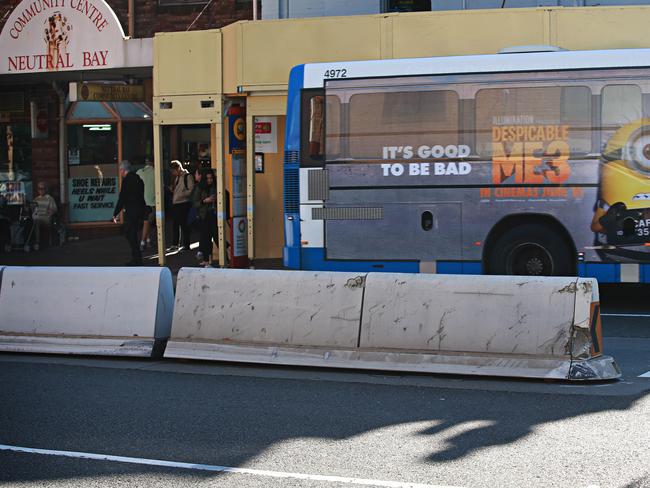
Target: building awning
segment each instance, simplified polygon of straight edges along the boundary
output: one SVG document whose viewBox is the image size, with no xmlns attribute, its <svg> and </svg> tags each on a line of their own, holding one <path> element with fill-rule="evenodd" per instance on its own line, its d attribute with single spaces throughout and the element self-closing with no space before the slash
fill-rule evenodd
<svg viewBox="0 0 650 488">
<path fill-rule="evenodd" d="M 82 123 L 89 120 L 97 121 L 116 122 L 120 121 L 135 122 L 147 122 L 152 120 L 152 111 L 144 102 L 111 102 L 89 101 L 71 102 L 68 112 L 66 120 L 68 124 Z"/>
</svg>

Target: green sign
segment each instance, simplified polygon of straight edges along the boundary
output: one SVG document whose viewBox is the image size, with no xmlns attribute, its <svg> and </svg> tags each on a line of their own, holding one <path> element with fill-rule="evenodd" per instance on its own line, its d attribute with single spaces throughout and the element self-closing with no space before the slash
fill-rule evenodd
<svg viewBox="0 0 650 488">
<path fill-rule="evenodd" d="M 113 214 L 118 197 L 118 184 L 117 177 L 93 177 L 74 177 L 69 179 L 69 184 L 70 222 L 79 222 L 109 221 Z"/>
</svg>

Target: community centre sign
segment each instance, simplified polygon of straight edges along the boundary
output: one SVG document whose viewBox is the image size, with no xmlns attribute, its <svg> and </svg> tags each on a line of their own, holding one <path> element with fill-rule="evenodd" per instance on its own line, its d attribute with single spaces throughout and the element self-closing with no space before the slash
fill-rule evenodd
<svg viewBox="0 0 650 488">
<path fill-rule="evenodd" d="M 0 35 L 0 74 L 12 74 L 113 68 L 124 66 L 125 39 L 123 30 L 116 15 L 104 0 L 23 0 L 15 8 L 7 20 Z"/>
</svg>

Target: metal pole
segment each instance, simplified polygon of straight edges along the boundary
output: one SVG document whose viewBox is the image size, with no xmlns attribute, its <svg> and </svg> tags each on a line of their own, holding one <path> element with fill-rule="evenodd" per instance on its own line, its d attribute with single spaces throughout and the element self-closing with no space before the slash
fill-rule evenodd
<svg viewBox="0 0 650 488">
<path fill-rule="evenodd" d="M 155 207 L 158 254 L 158 261 L 160 266 L 164 266 L 166 262 L 166 258 L 165 251 L 166 247 L 165 238 L 165 224 L 164 201 L 164 180 L 163 176 L 164 168 L 164 163 L 162 159 L 162 139 L 161 134 L 162 130 L 162 126 L 158 124 L 154 124 L 153 128 L 154 150 L 154 170 L 155 192 Z"/>
<path fill-rule="evenodd" d="M 130 38 L 134 37 L 135 26 L 134 9 L 134 0 L 129 0 L 128 3 L 128 34 Z"/>
<path fill-rule="evenodd" d="M 219 254 L 218 258 L 220 267 L 226 267 L 227 263 L 226 252 L 226 234 L 227 228 L 226 224 L 228 216 L 225 213 L 226 209 L 225 178 L 225 148 L 223 134 L 223 122 L 211 123 L 211 155 L 212 167 L 216 173 L 217 195 L 217 225 L 218 237 L 217 242 Z M 225 104 L 222 96 L 220 103 L 223 105 L 220 114 L 224 113 Z"/>
<path fill-rule="evenodd" d="M 59 140 L 59 167 L 60 201 L 62 205 L 66 203 L 67 199 L 67 170 L 66 166 L 67 146 L 67 127 L 65 117 L 65 92 L 60 85 L 53 81 L 52 85 L 58 96 Z"/>
<path fill-rule="evenodd" d="M 253 261 L 255 257 L 255 211 L 255 182 L 254 159 L 255 146 L 254 143 L 254 116 L 247 111 L 246 120 L 246 141 L 247 193 L 247 224 L 248 236 L 247 240 L 249 261 Z"/>
</svg>

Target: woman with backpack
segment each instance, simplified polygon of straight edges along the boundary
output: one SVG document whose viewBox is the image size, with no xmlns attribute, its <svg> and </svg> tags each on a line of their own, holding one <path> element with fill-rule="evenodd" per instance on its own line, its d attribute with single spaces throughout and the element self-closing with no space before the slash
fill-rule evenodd
<svg viewBox="0 0 650 488">
<path fill-rule="evenodd" d="M 210 267 L 210 260 L 212 252 L 212 245 L 213 241 L 216 237 L 216 181 L 214 173 L 211 169 L 201 169 L 194 195 L 194 206 L 197 210 L 197 218 L 200 231 L 199 250 L 196 256 L 200 266 Z"/>
<path fill-rule="evenodd" d="M 192 195 L 194 187 L 194 178 L 182 165 L 178 160 L 171 161 L 171 169 L 172 183 L 171 187 L 172 195 L 173 246 L 178 246 L 179 251 L 190 249 L 190 231 L 188 223 L 188 214 L 192 205 Z"/>
</svg>

